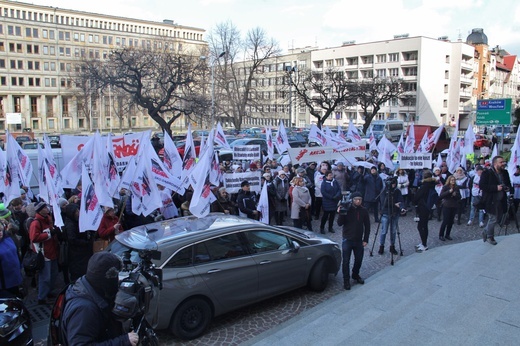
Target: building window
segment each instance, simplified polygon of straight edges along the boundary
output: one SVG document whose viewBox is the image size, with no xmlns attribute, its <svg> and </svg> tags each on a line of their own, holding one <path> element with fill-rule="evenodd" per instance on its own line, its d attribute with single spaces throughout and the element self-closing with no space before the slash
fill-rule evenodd
<svg viewBox="0 0 520 346">
<path fill-rule="evenodd" d="M 399 60 L 399 53 L 392 53 L 388 55 L 389 61 L 392 62 L 398 62 Z"/>
<path fill-rule="evenodd" d="M 14 112 L 19 113 L 21 113 L 21 97 L 17 96 L 14 96 L 13 98 Z"/>
<path fill-rule="evenodd" d="M 36 116 L 38 112 L 38 98 L 36 97 L 30 97 L 31 109 L 31 116 Z"/>
<path fill-rule="evenodd" d="M 63 119 L 63 127 L 66 129 L 70 129 L 71 127 L 70 123 L 70 119 Z"/>
<path fill-rule="evenodd" d="M 51 130 L 55 129 L 55 123 L 54 119 L 48 119 L 48 129 L 52 129 Z"/>
<path fill-rule="evenodd" d="M 78 128 L 85 128 L 85 119 L 80 119 L 82 118 L 78 119 Z"/>
<path fill-rule="evenodd" d="M 386 63 L 386 54 L 379 54 L 381 55 L 377 55 L 377 63 Z"/>
<path fill-rule="evenodd" d="M 5 64 L 5 59 L 0 59 L 0 68 L 5 68 L 6 67 Z"/>
<path fill-rule="evenodd" d="M 398 77 L 399 75 L 399 69 L 397 68 L 393 68 L 389 69 L 389 75 L 392 77 Z"/>
<path fill-rule="evenodd" d="M 69 112 L 69 99 L 67 97 L 63 97 L 62 100 L 62 114 L 65 116 L 67 116 Z"/>
<path fill-rule="evenodd" d="M 377 73 L 377 77 L 381 78 L 385 78 L 386 76 L 386 69 L 378 69 L 376 71 Z"/>
<path fill-rule="evenodd" d="M 33 119 L 32 122 L 32 129 L 35 130 L 39 130 L 39 120 L 35 119 Z"/>
</svg>

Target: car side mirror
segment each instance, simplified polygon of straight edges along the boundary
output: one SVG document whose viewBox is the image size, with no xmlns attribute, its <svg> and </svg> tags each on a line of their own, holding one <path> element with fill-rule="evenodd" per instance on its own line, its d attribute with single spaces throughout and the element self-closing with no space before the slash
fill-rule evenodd
<svg viewBox="0 0 520 346">
<path fill-rule="evenodd" d="M 300 247 L 299 243 L 295 241 L 292 241 L 292 250 L 295 254 L 296 253 L 299 251 Z"/>
</svg>

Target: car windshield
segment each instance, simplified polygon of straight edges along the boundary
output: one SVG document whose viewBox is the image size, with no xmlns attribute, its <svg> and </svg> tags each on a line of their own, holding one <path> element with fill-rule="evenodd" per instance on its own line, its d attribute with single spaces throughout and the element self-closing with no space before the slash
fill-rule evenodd
<svg viewBox="0 0 520 346">
<path fill-rule="evenodd" d="M 374 124 L 372 128 L 372 131 L 378 131 L 376 132 L 384 131 L 384 129 L 385 125 L 383 124 Z"/>
</svg>

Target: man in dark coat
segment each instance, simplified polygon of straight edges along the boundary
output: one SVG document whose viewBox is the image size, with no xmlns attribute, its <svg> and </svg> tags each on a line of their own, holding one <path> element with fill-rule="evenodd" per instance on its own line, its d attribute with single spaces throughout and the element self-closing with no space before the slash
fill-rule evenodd
<svg viewBox="0 0 520 346">
<path fill-rule="evenodd" d="M 68 268 L 71 282 L 75 282 L 80 277 L 86 274 L 88 261 L 93 254 L 93 239 L 92 232 L 89 231 L 80 233 L 79 228 L 79 205 L 72 203 L 66 206 L 63 220 L 64 222 L 63 231 L 66 233 L 68 241 L 68 261 L 69 259 Z"/>
<path fill-rule="evenodd" d="M 372 166 L 369 173 L 365 175 L 363 179 L 365 184 L 365 189 L 364 202 L 366 207 L 373 210 L 375 222 L 380 222 L 379 217 L 379 196 L 383 188 L 383 183 L 381 178 L 379 175 L 375 166 Z"/>
<path fill-rule="evenodd" d="M 485 210 L 489 217 L 488 222 L 482 234 L 483 240 L 484 242 L 488 242 L 493 245 L 497 244 L 494 238 L 494 229 L 497 222 L 501 222 L 503 216 L 507 209 L 507 196 L 505 192 L 512 191 L 511 181 L 507 170 L 505 169 L 506 163 L 502 156 L 495 156 L 492 160 L 492 167 L 483 171 L 480 180 L 480 188 L 483 193 L 482 197 L 485 202 Z"/>
<path fill-rule="evenodd" d="M 259 213 L 256 208 L 258 201 L 256 193 L 250 191 L 250 185 L 248 181 L 243 181 L 241 184 L 241 190 L 239 190 L 237 198 L 237 203 L 239 210 L 239 215 L 245 217 L 252 219 L 259 220 Z"/>
<path fill-rule="evenodd" d="M 413 202 L 417 207 L 417 212 L 419 219 L 418 226 L 417 226 L 421 240 L 421 243 L 416 248 L 417 252 L 422 252 L 428 250 L 427 244 L 428 232 L 428 222 L 430 218 L 430 210 L 435 205 L 438 195 L 435 189 L 436 180 L 430 171 L 423 172 L 423 179 L 421 185 L 415 194 Z"/>
<path fill-rule="evenodd" d="M 339 200 L 341 200 L 342 192 L 341 188 L 338 182 L 334 177 L 334 173 L 329 170 L 326 174 L 321 186 L 322 200 L 322 207 L 324 212 L 321 220 L 320 227 L 320 233 L 325 234 L 324 228 L 328 219 L 329 225 L 329 233 L 335 233 L 333 229 L 333 224 Z"/>
<path fill-rule="evenodd" d="M 338 225 L 343 226 L 342 237 L 343 235 L 342 248 L 342 270 L 344 281 L 344 288 L 349 291 L 351 287 L 350 280 L 350 263 L 351 253 L 354 252 L 354 264 L 352 270 L 352 278 L 360 284 L 364 284 L 364 280 L 360 277 L 359 273 L 362 263 L 364 248 L 368 243 L 370 231 L 370 220 L 368 210 L 361 205 L 363 201 L 360 193 L 354 192 L 352 195 L 352 204 L 346 213 L 341 212 L 341 207 L 338 207 Z"/>
<path fill-rule="evenodd" d="M 116 255 L 106 252 L 100 252 L 93 255 L 89 261 L 86 275 L 77 280 L 75 284 L 69 287 L 66 293 L 66 304 L 64 308 L 61 326 L 61 334 L 67 345 L 89 345 L 93 344 L 114 345 L 137 345 L 139 338 L 135 332 L 125 333 L 120 322 L 115 319 L 111 312 L 118 289 L 118 275 L 121 268 L 121 262 Z"/>
</svg>

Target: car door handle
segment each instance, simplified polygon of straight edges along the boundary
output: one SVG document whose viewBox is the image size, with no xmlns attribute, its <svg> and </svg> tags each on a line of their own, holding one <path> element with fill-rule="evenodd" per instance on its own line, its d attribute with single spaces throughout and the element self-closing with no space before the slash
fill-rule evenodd
<svg viewBox="0 0 520 346">
<path fill-rule="evenodd" d="M 272 262 L 269 260 L 263 260 L 265 261 L 262 261 L 258 264 L 262 265 L 263 264 L 268 264 Z"/>
<path fill-rule="evenodd" d="M 207 273 L 210 274 L 222 271 L 219 269 L 211 269 L 213 270 L 208 270 Z"/>
</svg>

